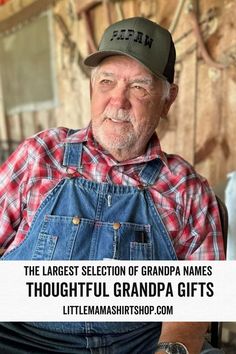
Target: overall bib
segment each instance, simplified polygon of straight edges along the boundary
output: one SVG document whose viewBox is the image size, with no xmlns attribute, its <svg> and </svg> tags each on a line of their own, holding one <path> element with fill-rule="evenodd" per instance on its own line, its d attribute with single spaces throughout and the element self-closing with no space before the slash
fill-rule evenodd
<svg viewBox="0 0 236 354">
<path fill-rule="evenodd" d="M 159 158 L 147 163 L 140 173 L 142 184 L 138 187 L 93 182 L 79 177 L 70 177 L 62 179 L 51 191 L 42 203 L 37 211 L 27 236 L 20 245 L 2 257 L 2 260 L 99 260 L 107 259 L 122 260 L 177 260 L 176 254 L 166 229 L 148 190 L 148 186 L 153 185 L 158 178 L 163 163 Z M 149 333 L 156 335 L 156 342 L 161 329 L 161 323 L 123 322 L 31 322 L 22 325 L 25 329 L 29 328 L 33 336 L 44 333 L 53 340 L 58 336 L 61 341 L 74 338 L 77 348 L 106 346 L 121 338 L 123 342 L 131 336 L 141 338 Z M 82 143 L 67 143 L 65 148 L 63 165 L 69 167 L 76 166 L 80 172 L 83 147 Z M 58 343 L 57 350 L 63 350 Z M 63 353 L 70 353 L 68 349 Z"/>
</svg>

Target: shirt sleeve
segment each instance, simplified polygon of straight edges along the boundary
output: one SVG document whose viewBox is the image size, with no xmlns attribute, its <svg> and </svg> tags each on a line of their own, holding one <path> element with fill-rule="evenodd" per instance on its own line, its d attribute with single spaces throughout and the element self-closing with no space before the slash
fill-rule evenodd
<svg viewBox="0 0 236 354">
<path fill-rule="evenodd" d="M 205 179 L 198 182 L 195 187 L 195 193 L 185 199 L 189 200 L 186 204 L 187 206 L 184 217 L 184 227 L 182 235 L 180 239 L 179 247 L 185 248 L 185 259 L 190 260 L 225 260 L 224 244 L 221 223 L 218 205 L 214 192 Z"/>
<path fill-rule="evenodd" d="M 26 202 L 24 194 L 24 188 L 27 175 L 28 158 L 27 147 L 27 140 L 19 145 L 15 151 L 0 167 L 0 255 L 2 255 L 14 239 L 18 228 L 21 221 L 24 208 L 25 208 Z"/>
</svg>

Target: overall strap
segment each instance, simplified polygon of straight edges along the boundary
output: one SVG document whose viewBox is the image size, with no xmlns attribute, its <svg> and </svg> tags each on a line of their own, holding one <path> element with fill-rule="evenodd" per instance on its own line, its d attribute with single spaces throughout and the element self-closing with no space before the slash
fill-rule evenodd
<svg viewBox="0 0 236 354">
<path fill-rule="evenodd" d="M 77 143 L 69 142 L 65 144 L 64 156 L 63 161 L 63 166 L 67 166 L 68 167 L 70 166 L 77 167 L 77 170 L 80 170 L 82 167 L 81 163 L 82 159 L 83 143 Z M 72 129 L 71 128 L 68 132 L 68 136 L 74 133 L 76 131 Z"/>
<path fill-rule="evenodd" d="M 149 185 L 153 185 L 157 179 L 163 166 L 163 162 L 158 158 L 155 159 L 150 161 L 146 163 L 145 167 L 142 169 L 139 175 L 143 183 L 148 186 Z"/>
</svg>

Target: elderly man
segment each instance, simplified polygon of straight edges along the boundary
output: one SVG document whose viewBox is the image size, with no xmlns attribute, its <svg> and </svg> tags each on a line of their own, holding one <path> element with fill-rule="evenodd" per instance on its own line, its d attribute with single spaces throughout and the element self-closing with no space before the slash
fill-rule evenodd
<svg viewBox="0 0 236 354">
<path fill-rule="evenodd" d="M 22 143 L 2 167 L 0 173 L 0 237 L 3 260 L 101 260 L 105 259 L 128 260 L 207 260 L 224 259 L 222 235 L 216 200 L 205 179 L 198 175 L 191 166 L 179 156 L 169 155 L 162 151 L 155 130 L 161 117 L 166 116 L 179 91 L 174 83 L 175 48 L 170 34 L 167 30 L 144 18 L 130 18 L 111 25 L 105 32 L 97 52 L 86 58 L 85 64 L 93 68 L 91 78 L 91 124 L 85 129 L 72 131 L 65 128 L 51 129 L 40 133 Z M 131 322 L 121 323 L 42 322 L 36 323 L 5 323 L 0 326 L 0 353 L 64 353 L 145 354 L 162 353 L 197 354 L 201 352 L 208 323 L 140 323 Z M 206 353 L 220 353 L 217 349 L 207 349 Z"/>
</svg>

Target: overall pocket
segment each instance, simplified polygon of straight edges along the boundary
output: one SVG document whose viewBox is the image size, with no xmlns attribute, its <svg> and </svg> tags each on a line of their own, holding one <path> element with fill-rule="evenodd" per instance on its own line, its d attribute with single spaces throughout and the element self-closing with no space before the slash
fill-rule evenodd
<svg viewBox="0 0 236 354">
<path fill-rule="evenodd" d="M 151 233 L 151 226 L 147 224 L 139 224 L 124 222 L 121 223 L 115 223 L 114 236 L 114 242 L 116 247 L 116 251 L 114 255 L 114 259 L 129 260 L 153 260 L 153 245 Z"/>
<path fill-rule="evenodd" d="M 89 259 L 89 256 L 91 244 L 91 235 L 93 234 L 94 226 L 94 222 L 91 220 L 81 218 L 77 216 L 47 215 L 45 215 L 44 220 L 41 226 L 40 232 L 37 237 L 32 253 L 32 259 L 35 260 L 80 260 L 84 260 Z"/>
<path fill-rule="evenodd" d="M 46 215 L 42 224 L 41 229 L 33 248 L 32 253 L 32 259 L 37 260 L 89 260 L 117 259 L 124 260 L 151 260 L 153 253 L 153 247 L 152 243 L 150 225 L 144 225 L 125 222 L 119 223 L 104 222 L 83 218 L 76 216 L 71 217 L 54 215 Z"/>
</svg>

